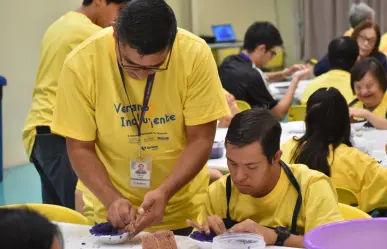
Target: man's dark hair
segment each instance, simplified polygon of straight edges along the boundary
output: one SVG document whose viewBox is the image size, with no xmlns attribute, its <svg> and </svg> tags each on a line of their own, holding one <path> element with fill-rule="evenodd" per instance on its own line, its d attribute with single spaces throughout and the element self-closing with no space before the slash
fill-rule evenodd
<svg viewBox="0 0 387 249">
<path fill-rule="evenodd" d="M 277 46 L 283 46 L 283 41 L 281 37 L 280 33 L 276 27 L 269 22 L 254 22 L 248 29 L 245 35 L 244 41 L 243 48 L 249 52 L 253 52 L 259 45 L 265 45 L 267 50 Z"/>
<path fill-rule="evenodd" d="M 348 71 L 350 71 L 356 62 L 359 54 L 359 49 L 358 45 L 356 41 L 350 37 L 340 37 L 332 40 L 329 45 L 328 50 L 328 58 L 329 64 L 332 69 L 338 69 Z"/>
<path fill-rule="evenodd" d="M 164 49 L 171 49 L 177 33 L 177 22 L 173 11 L 169 5 L 163 0 L 131 0 L 121 11 L 116 23 L 116 27 L 118 38 L 121 43 L 127 44 L 138 51 L 141 55 L 147 55 L 159 52 Z"/>
<path fill-rule="evenodd" d="M 57 238 L 59 242 L 63 244 L 63 241 L 61 233 L 57 226 L 44 217 L 34 211 L 26 209 L 0 208 L 0 248 L 29 248 L 50 249 L 55 237 Z"/>
<path fill-rule="evenodd" d="M 226 144 L 230 144 L 239 147 L 243 147 L 258 141 L 259 142 L 268 161 L 271 164 L 276 152 L 280 149 L 280 138 L 282 130 L 280 124 L 274 116 L 267 109 L 253 108 L 253 109 L 242 112 L 235 115 L 230 124 L 226 137 Z"/>
<path fill-rule="evenodd" d="M 107 4 L 114 3 L 118 4 L 125 3 L 131 0 L 106 0 Z M 83 0 L 83 1 L 82 5 L 84 6 L 88 6 L 92 4 L 93 2 L 93 0 Z"/>
</svg>

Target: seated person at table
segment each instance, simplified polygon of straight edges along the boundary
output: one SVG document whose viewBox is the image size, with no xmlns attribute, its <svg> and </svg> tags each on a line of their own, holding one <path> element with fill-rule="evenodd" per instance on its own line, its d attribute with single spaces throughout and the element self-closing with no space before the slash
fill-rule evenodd
<svg viewBox="0 0 387 249">
<path fill-rule="evenodd" d="M 354 94 L 351 88 L 350 81 L 350 71 L 356 62 L 359 54 L 359 48 L 356 41 L 349 37 L 340 37 L 332 40 L 329 45 L 328 52 L 328 60 L 331 67 L 329 71 L 317 77 L 310 82 L 306 87 L 302 95 L 301 104 L 306 104 L 307 100 L 314 92 L 320 88 L 327 87 L 335 87 L 342 93 L 346 100 L 348 104 L 355 99 Z"/>
<path fill-rule="evenodd" d="M 220 234 L 227 231 L 238 232 L 248 232 L 261 234 L 268 245 L 274 245 L 294 247 L 303 247 L 303 240 L 302 235 L 314 228 L 326 224 L 343 220 L 338 208 L 337 200 L 334 189 L 329 178 L 321 173 L 310 169 L 306 166 L 301 164 L 287 165 L 281 161 L 280 139 L 281 133 L 280 123 L 272 116 L 268 110 L 255 108 L 236 115 L 231 123 L 226 137 L 227 159 L 230 175 L 225 176 L 210 185 L 204 208 L 198 218 L 200 224 L 190 221 L 186 221 L 198 230 L 208 233 L 211 231 Z"/>
<path fill-rule="evenodd" d="M 351 130 L 348 110 L 345 99 L 337 89 L 333 88 L 322 88 L 315 92 L 309 99 L 307 105 L 307 114 L 305 119 L 306 133 L 301 138 L 293 137 L 281 147 L 283 154 L 282 158 L 285 162 L 290 163 L 305 164 L 311 169 L 320 171 L 331 178 L 335 187 L 347 189 L 353 192 L 358 200 L 359 208 L 365 212 L 369 212 L 375 209 L 387 207 L 387 168 L 382 167 L 374 158 L 353 147 L 350 138 L 350 130 Z"/>
<path fill-rule="evenodd" d="M 60 249 L 64 248 L 62 235 L 58 227 L 44 217 L 34 211 L 27 209 L 16 209 L 0 208 L 0 248 L 9 249 Z"/>
<path fill-rule="evenodd" d="M 377 129 L 387 129 L 387 94 L 385 93 L 387 89 L 387 81 L 385 71 L 380 63 L 374 58 L 365 58 L 358 62 L 353 68 L 351 72 L 351 87 L 357 98 L 353 102 L 349 104 L 351 117 L 353 122 L 367 120 L 366 127 L 373 127 Z"/>
<path fill-rule="evenodd" d="M 383 53 L 379 51 L 379 46 L 381 37 L 380 30 L 378 25 L 370 21 L 365 21 L 358 25 L 355 29 L 351 37 L 357 41 L 359 48 L 359 59 L 369 57 L 374 57 L 382 64 L 384 69 L 387 70 L 387 61 L 386 57 Z M 314 75 L 318 76 L 329 71 L 331 68 L 327 56 L 325 56 L 314 66 Z"/>
<path fill-rule="evenodd" d="M 359 3 L 354 3 L 352 4 L 348 14 L 349 20 L 349 21 L 351 28 L 345 32 L 344 36 L 351 36 L 353 32 L 355 27 L 365 20 L 374 21 L 375 17 L 375 11 L 369 6 L 366 3 L 363 2 Z"/>
<path fill-rule="evenodd" d="M 280 34 L 277 28 L 268 22 L 256 22 L 249 27 L 245 35 L 243 50 L 241 54 L 237 55 L 233 55 L 226 58 L 219 68 L 219 74 L 223 87 L 238 100 L 242 100 L 248 102 L 252 107 L 256 106 L 270 109 L 278 119 L 283 119 L 292 103 L 295 90 L 302 75 L 294 79 L 291 84 L 288 91 L 281 101 L 277 102 L 270 93 L 267 87 L 269 81 L 278 81 L 289 77 L 297 70 L 304 68 L 305 66 L 295 65 L 290 68 L 285 69 L 281 72 L 264 74 L 260 69 L 270 61 L 276 54 L 276 47 L 282 46 L 283 42 Z"/>
</svg>

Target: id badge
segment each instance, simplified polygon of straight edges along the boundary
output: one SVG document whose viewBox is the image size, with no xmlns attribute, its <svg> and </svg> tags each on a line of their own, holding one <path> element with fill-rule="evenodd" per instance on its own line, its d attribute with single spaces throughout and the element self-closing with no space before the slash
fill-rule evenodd
<svg viewBox="0 0 387 249">
<path fill-rule="evenodd" d="M 146 188 L 150 188 L 151 186 L 152 161 L 153 160 L 149 157 L 134 157 L 136 158 L 131 158 L 130 166 L 130 186 L 135 187 Z"/>
</svg>

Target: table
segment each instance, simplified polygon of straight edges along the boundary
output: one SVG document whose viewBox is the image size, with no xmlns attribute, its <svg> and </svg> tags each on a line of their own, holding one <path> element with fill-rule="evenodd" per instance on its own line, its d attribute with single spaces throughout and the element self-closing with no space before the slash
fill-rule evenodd
<svg viewBox="0 0 387 249">
<path fill-rule="evenodd" d="M 243 42 L 226 42 L 228 43 L 224 42 L 226 43 L 210 43 L 208 44 L 211 49 L 217 49 L 228 48 L 241 47 L 243 46 Z"/>
<path fill-rule="evenodd" d="M 138 249 L 142 247 L 138 244 L 134 245 L 132 244 L 107 245 L 99 243 L 96 238 L 90 235 L 89 230 L 92 227 L 88 226 L 64 223 L 56 223 L 59 227 L 63 235 L 65 244 L 65 248 L 74 249 L 82 249 L 97 248 L 101 249 L 122 248 L 127 248 Z M 199 249 L 193 241 L 186 237 L 180 236 L 176 236 L 176 239 L 179 249 Z M 294 248 L 284 247 L 268 246 L 267 249 L 292 249 Z"/>
<path fill-rule="evenodd" d="M 370 154 L 374 157 L 379 161 L 381 161 L 380 165 L 387 167 L 387 156 L 385 150 L 385 144 L 387 144 L 387 130 L 383 130 L 369 129 L 365 128 L 360 131 L 362 133 L 360 137 L 358 132 L 352 131 L 352 135 L 354 146 Z M 305 125 L 303 121 L 297 121 L 295 122 L 281 123 L 282 131 L 280 142 L 281 144 L 287 141 L 294 136 L 302 136 L 305 131 Z M 224 154 L 223 158 L 217 159 L 212 159 L 208 160 L 208 166 L 211 168 L 216 169 L 224 173 L 228 173 L 227 160 Z M 215 137 L 215 141 L 222 142 L 223 144 L 227 132 L 227 128 L 218 128 Z"/>
<path fill-rule="evenodd" d="M 268 87 L 269 91 L 272 95 L 275 100 L 281 100 L 287 91 L 291 81 L 286 81 L 282 82 L 276 82 L 270 83 Z M 301 80 L 298 85 L 294 95 L 294 99 L 300 101 L 305 88 L 312 80 Z"/>
</svg>

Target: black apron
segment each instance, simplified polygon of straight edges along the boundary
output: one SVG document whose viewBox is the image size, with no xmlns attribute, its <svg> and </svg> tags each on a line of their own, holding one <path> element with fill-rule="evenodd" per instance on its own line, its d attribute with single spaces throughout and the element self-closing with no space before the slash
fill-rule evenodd
<svg viewBox="0 0 387 249">
<path fill-rule="evenodd" d="M 302 196 L 300 187 L 295 177 L 288 166 L 284 163 L 285 162 L 280 161 L 280 166 L 284 169 L 285 173 L 287 176 L 292 185 L 296 190 L 298 194 L 297 200 L 294 209 L 292 218 L 292 222 L 291 226 L 290 233 L 294 235 L 298 235 L 297 230 L 297 221 L 301 207 L 302 203 Z M 223 221 L 227 230 L 241 222 L 233 220 L 230 215 L 229 205 L 231 197 L 232 188 L 231 179 L 230 175 L 229 175 L 226 180 L 226 188 L 227 208 L 227 212 L 226 217 Z"/>
</svg>

